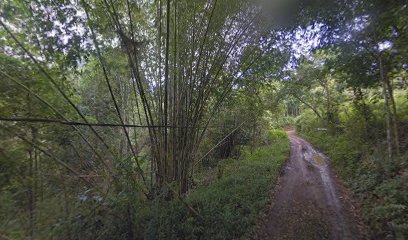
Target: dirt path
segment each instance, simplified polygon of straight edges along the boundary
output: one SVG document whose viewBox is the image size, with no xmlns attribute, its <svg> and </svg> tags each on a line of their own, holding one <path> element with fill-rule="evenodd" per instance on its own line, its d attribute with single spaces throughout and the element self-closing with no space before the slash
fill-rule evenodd
<svg viewBox="0 0 408 240">
<path fill-rule="evenodd" d="M 329 168 L 327 157 L 315 149 L 307 142 L 294 134 L 294 132 L 288 132 L 291 144 L 291 156 L 283 171 L 279 184 L 273 195 L 271 204 L 264 212 L 257 225 L 257 229 L 253 239 L 365 239 L 364 229 L 346 192 Z"/>
</svg>

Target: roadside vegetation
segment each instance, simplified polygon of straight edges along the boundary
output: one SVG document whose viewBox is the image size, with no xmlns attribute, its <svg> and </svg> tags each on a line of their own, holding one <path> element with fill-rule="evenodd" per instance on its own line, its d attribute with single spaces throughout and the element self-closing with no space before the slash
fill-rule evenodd
<svg viewBox="0 0 408 240">
<path fill-rule="evenodd" d="M 407 166 L 408 162 L 408 115 L 407 48 L 408 44 L 407 25 L 407 6 L 397 1 L 368 6 L 363 4 L 362 8 L 369 20 L 357 19 L 355 23 L 361 20 L 362 25 L 353 28 L 350 24 L 349 39 L 327 48 L 318 48 L 313 51 L 312 57 L 302 59 L 296 71 L 282 87 L 282 92 L 287 93 L 291 100 L 287 100 L 288 112 L 293 118 L 298 133 L 327 153 L 332 160 L 332 165 L 352 192 L 357 204 L 361 206 L 363 217 L 370 230 L 370 237 L 374 239 L 408 239 L 408 189 L 406 184 L 408 177 Z"/>
<path fill-rule="evenodd" d="M 385 129 L 383 101 L 368 104 L 370 123 L 366 126 L 364 118 L 350 101 L 341 104 L 339 112 L 339 123 L 334 125 L 328 125 L 315 116 L 312 111 L 307 111 L 297 118 L 297 129 L 299 133 L 326 153 L 331 159 L 331 164 L 339 175 L 345 180 L 346 185 L 351 191 L 362 211 L 364 219 L 369 226 L 372 238 L 390 238 L 403 239 L 408 236 L 408 208 L 406 204 L 408 200 L 408 189 L 406 184 L 408 179 L 408 144 L 407 137 L 408 103 L 406 91 L 396 91 L 396 103 L 401 123 L 399 127 L 401 143 L 400 155 L 394 156 L 390 162 L 388 158 Z"/>
<path fill-rule="evenodd" d="M 208 174 L 204 177 L 215 179 L 209 183 L 198 184 L 192 191 L 185 200 L 190 206 L 197 210 L 199 215 L 192 214 L 179 199 L 161 207 L 159 219 L 157 221 L 160 239 L 245 239 L 249 237 L 258 215 L 271 198 L 271 191 L 274 187 L 284 162 L 289 158 L 289 142 L 285 132 L 281 130 L 270 130 L 266 139 L 268 143 L 254 147 L 244 147 L 240 156 L 236 159 L 227 159 L 218 164 L 213 176 Z"/>
</svg>

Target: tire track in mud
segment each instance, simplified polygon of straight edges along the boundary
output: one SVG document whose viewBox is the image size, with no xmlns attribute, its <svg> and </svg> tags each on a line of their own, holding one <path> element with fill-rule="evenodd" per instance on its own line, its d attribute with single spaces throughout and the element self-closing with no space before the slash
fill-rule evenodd
<svg viewBox="0 0 408 240">
<path fill-rule="evenodd" d="M 366 239 L 366 227 L 362 224 L 349 196 L 331 171 L 329 164 L 329 159 L 306 141 L 296 135 L 292 130 L 288 132 L 291 145 L 291 155 L 289 160 L 284 168 L 277 187 L 272 197 L 271 203 L 261 215 L 257 223 L 255 233 L 250 239 L 362 239 Z"/>
</svg>

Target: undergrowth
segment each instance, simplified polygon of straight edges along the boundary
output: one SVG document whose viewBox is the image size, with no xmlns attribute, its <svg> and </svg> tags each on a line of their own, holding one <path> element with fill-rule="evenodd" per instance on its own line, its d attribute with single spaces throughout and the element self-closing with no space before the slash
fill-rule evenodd
<svg viewBox="0 0 408 240">
<path fill-rule="evenodd" d="M 289 140 L 283 131 L 274 130 L 268 134 L 269 144 L 255 148 L 243 147 L 241 156 L 237 159 L 231 159 L 223 160 L 218 166 L 217 178 L 207 186 L 199 186 L 189 194 L 186 199 L 187 204 L 198 211 L 200 216 L 192 213 L 181 201 L 176 199 L 160 207 L 156 218 L 152 218 L 145 238 L 174 239 L 238 239 L 245 238 L 254 224 L 259 211 L 266 205 L 270 196 L 270 190 L 275 183 L 282 165 L 289 156 Z"/>
</svg>

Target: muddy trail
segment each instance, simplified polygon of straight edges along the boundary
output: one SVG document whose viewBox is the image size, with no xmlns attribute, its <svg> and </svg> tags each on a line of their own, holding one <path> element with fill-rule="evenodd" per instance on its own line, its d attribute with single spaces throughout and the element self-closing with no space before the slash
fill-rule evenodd
<svg viewBox="0 0 408 240">
<path fill-rule="evenodd" d="M 291 155 L 289 160 L 284 168 L 277 187 L 273 194 L 271 203 L 260 216 L 253 239 L 366 239 L 365 229 L 358 216 L 349 196 L 329 167 L 328 161 L 327 157 L 317 150 L 306 141 L 296 135 L 291 130 L 288 134 L 290 138 L 291 148 Z"/>
</svg>

